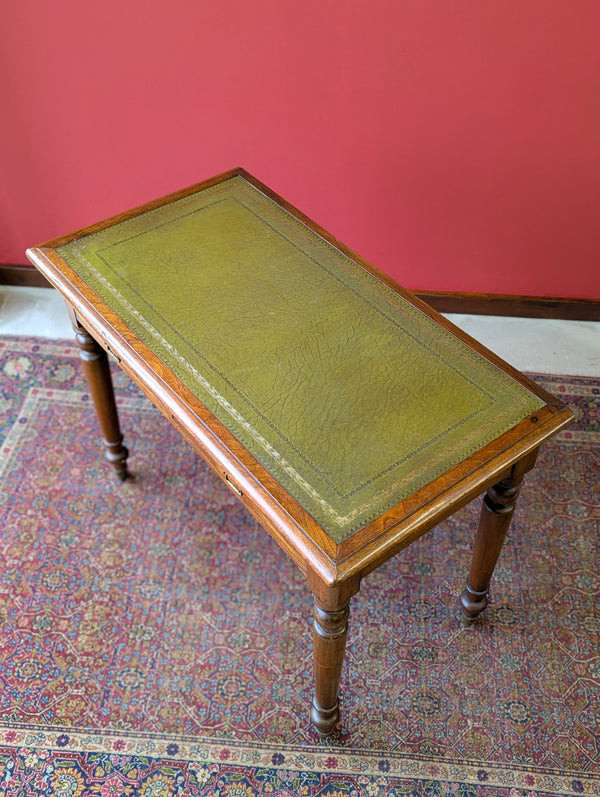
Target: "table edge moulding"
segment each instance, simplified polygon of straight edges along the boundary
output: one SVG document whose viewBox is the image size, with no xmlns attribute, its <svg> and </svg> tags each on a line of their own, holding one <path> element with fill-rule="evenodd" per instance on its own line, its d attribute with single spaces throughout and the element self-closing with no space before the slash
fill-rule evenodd
<svg viewBox="0 0 600 797">
<path fill-rule="evenodd" d="M 315 693 L 310 716 L 321 737 L 329 735 L 339 722 L 338 688 L 344 653 L 350 598 L 359 590 L 361 578 L 477 496 L 485 494 L 469 578 L 458 603 L 468 623 L 485 609 L 489 584 L 525 473 L 534 466 L 539 446 L 572 420 L 570 409 L 359 256 L 243 169 L 236 169 L 27 251 L 27 257 L 66 299 L 108 456 L 119 478 L 127 477 L 127 455 L 120 430 L 107 355 L 116 360 L 306 575 L 315 600 L 313 627 Z"/>
</svg>

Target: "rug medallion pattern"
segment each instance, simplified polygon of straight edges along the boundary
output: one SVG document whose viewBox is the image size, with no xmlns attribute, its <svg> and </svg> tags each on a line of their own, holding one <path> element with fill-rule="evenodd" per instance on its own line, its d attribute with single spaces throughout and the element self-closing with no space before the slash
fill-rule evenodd
<svg viewBox="0 0 600 797">
<path fill-rule="evenodd" d="M 367 578 L 352 607 L 347 656 L 341 688 L 344 721 L 340 733 L 325 746 L 310 731 L 306 709 L 311 692 L 310 597 L 301 574 L 121 371 L 113 375 L 134 478 L 119 485 L 103 460 L 96 422 L 72 343 L 28 338 L 0 338 L 0 795 L 87 795 L 230 795 L 503 795 L 600 794 L 600 496 L 600 379 L 538 375 L 535 379 L 575 408 L 578 420 L 542 451 L 537 469 L 530 474 L 497 570 L 487 615 L 468 629 L 457 620 L 456 602 L 466 574 L 479 506 L 469 506 Z"/>
</svg>

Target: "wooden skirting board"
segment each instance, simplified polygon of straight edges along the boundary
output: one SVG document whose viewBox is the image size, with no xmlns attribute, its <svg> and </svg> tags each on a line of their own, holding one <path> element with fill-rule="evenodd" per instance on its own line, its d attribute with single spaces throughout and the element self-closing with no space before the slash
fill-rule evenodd
<svg viewBox="0 0 600 797">
<path fill-rule="evenodd" d="M 506 316 L 554 319 L 595 321 L 600 321 L 600 301 L 576 299 L 490 294 L 421 291 L 415 290 L 416 295 L 440 312 L 446 313 Z M 16 266 L 0 264 L 0 285 L 11 285 L 33 287 L 50 287 L 44 277 L 33 267 L 20 265 Z"/>
<path fill-rule="evenodd" d="M 600 301 L 575 299 L 491 294 L 425 292 L 413 291 L 439 312 L 448 313 L 505 316 L 552 319 L 592 321 L 600 321 Z"/>
<path fill-rule="evenodd" d="M 10 265 L 0 264 L 0 285 L 7 285 L 31 287 L 51 287 L 49 282 L 44 278 L 38 270 L 31 266 L 17 265 Z"/>
</svg>

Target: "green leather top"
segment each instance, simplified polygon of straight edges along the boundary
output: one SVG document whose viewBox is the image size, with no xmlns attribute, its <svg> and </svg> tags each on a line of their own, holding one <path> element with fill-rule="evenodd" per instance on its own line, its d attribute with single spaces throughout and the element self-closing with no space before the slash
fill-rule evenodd
<svg viewBox="0 0 600 797">
<path fill-rule="evenodd" d="M 338 543 L 542 406 L 543 402 L 408 303 L 239 176 L 218 185 L 60 247 L 58 252 L 74 269 L 196 395 Z"/>
</svg>

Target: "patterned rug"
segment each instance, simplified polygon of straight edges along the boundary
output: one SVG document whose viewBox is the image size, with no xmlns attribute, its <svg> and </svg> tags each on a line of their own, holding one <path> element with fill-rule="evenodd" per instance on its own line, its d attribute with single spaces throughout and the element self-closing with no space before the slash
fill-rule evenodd
<svg viewBox="0 0 600 797">
<path fill-rule="evenodd" d="M 134 478 L 121 485 L 103 459 L 97 426 L 73 344 L 69 342 L 0 337 L 0 795 L 21 795 L 106 795 L 343 796 L 434 795 L 489 796 L 600 794 L 600 463 L 600 379 L 535 375 L 535 379 L 575 408 L 578 420 L 542 451 L 536 470 L 526 478 L 523 494 L 497 569 L 487 615 L 467 629 L 459 622 L 455 605 L 466 575 L 479 505 L 470 505 L 367 578 L 352 605 L 346 662 L 341 685 L 343 728 L 328 744 L 320 743 L 310 727 L 306 708 L 312 692 L 311 600 L 302 575 L 122 372 L 114 372 L 119 406 Z"/>
</svg>

